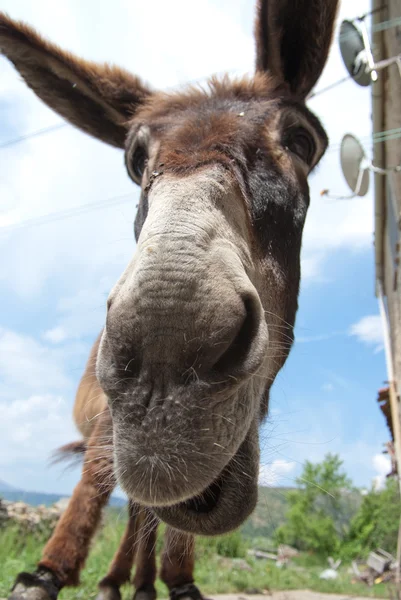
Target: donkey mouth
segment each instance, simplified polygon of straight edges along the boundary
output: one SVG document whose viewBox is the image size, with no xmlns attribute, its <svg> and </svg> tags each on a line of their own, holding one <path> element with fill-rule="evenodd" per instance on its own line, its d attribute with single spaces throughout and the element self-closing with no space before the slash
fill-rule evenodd
<svg viewBox="0 0 401 600">
<path fill-rule="evenodd" d="M 152 509 L 156 516 L 169 525 L 180 530 L 199 535 L 220 535 L 237 528 L 242 524 L 255 508 L 258 494 L 258 477 L 259 457 L 257 428 L 252 427 L 236 454 L 229 462 L 218 477 L 201 493 L 189 499 L 174 505 L 153 507 Z"/>
</svg>

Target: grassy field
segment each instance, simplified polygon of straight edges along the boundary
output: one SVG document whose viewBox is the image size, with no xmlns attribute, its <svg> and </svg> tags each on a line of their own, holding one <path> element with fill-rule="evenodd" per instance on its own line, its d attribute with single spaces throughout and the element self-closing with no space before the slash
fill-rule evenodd
<svg viewBox="0 0 401 600">
<path fill-rule="evenodd" d="M 298 589 L 310 589 L 323 592 L 358 595 L 369 597 L 388 598 L 388 591 L 382 583 L 371 589 L 362 584 L 352 584 L 347 565 L 340 569 L 340 577 L 334 581 L 321 581 L 318 576 L 326 566 L 311 556 L 302 555 L 290 567 L 278 569 L 273 562 L 259 561 L 247 556 L 247 548 L 253 545 L 251 541 L 236 533 L 222 538 L 200 539 L 197 545 L 196 582 L 204 593 L 209 595 L 231 592 L 261 592 L 265 590 Z M 94 542 L 79 588 L 62 590 L 60 600 L 90 600 L 96 597 L 97 582 L 105 575 L 114 552 L 118 545 L 125 523 L 125 515 L 120 511 L 111 511 L 108 515 L 104 526 L 99 532 Z M 24 535 L 13 526 L 0 530 L 0 597 L 6 597 L 17 573 L 23 570 L 32 570 L 40 556 L 41 549 L 48 533 Z M 157 585 L 159 598 L 167 597 L 167 588 L 158 580 Z M 123 591 L 123 600 L 129 600 L 133 596 L 129 585 Z M 237 558 L 244 559 L 251 570 L 244 570 L 244 563 Z M 162 540 L 159 535 L 158 550 L 160 555 Z"/>
</svg>

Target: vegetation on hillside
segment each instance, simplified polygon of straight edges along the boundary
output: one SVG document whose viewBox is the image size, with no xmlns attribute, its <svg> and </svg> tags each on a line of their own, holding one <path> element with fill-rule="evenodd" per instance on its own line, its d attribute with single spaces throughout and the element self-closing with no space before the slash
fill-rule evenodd
<svg viewBox="0 0 401 600">
<path fill-rule="evenodd" d="M 243 593 L 262 592 L 268 590 L 293 589 L 310 589 L 323 592 L 360 595 L 365 597 L 384 598 L 388 597 L 387 586 L 379 585 L 372 590 L 361 584 L 352 584 L 346 567 L 340 569 L 340 577 L 334 581 L 323 581 L 318 577 L 327 564 L 319 557 L 303 554 L 289 567 L 280 569 L 271 561 L 257 560 L 247 554 L 248 548 L 253 546 L 252 540 L 247 540 L 238 532 L 218 538 L 197 538 L 195 579 L 202 592 L 209 596 L 220 593 L 236 592 Z M 92 600 L 96 598 L 98 582 L 106 573 L 125 526 L 125 514 L 112 509 L 106 517 L 105 524 L 96 537 L 86 566 L 82 573 L 81 582 L 79 588 L 66 588 L 60 593 L 59 600 Z M 46 540 L 46 536 L 22 536 L 16 527 L 8 527 L 0 532 L 1 539 L 0 550 L 0 597 L 6 597 L 18 572 L 24 570 L 33 570 L 40 556 L 41 549 Z M 157 584 L 158 598 L 167 598 L 167 588 L 158 579 Z M 132 596 L 132 588 L 128 585 L 123 588 L 123 600 L 130 600 Z M 157 550 L 159 558 L 163 540 L 163 528 L 161 528 L 158 539 Z"/>
<path fill-rule="evenodd" d="M 400 515 L 400 500 L 397 483 L 393 480 L 387 480 L 385 488 L 381 490 L 372 489 L 365 495 L 361 495 L 353 486 L 342 470 L 342 462 L 337 455 L 328 454 L 321 463 L 313 464 L 306 461 L 302 475 L 297 480 L 299 488 L 287 494 L 288 507 L 285 523 L 277 529 L 274 536 L 276 542 L 289 544 L 300 550 L 312 552 L 322 557 L 335 556 L 347 560 L 366 557 L 371 550 L 381 547 L 395 555 Z"/>
<path fill-rule="evenodd" d="M 400 516 L 400 501 L 399 488 L 395 479 L 387 479 L 384 490 L 371 490 L 363 499 L 359 510 L 350 523 L 348 531 L 341 549 L 341 555 L 345 558 L 366 557 L 369 552 L 377 548 L 383 548 L 392 554 L 396 555 L 398 531 Z"/>
<path fill-rule="evenodd" d="M 355 558 L 365 558 L 370 550 L 380 546 L 394 554 L 396 545 L 400 508 L 400 500 L 396 483 L 390 479 L 383 490 L 371 490 L 362 497 L 342 471 L 342 464 L 338 456 L 329 455 L 319 464 L 306 463 L 296 489 L 274 489 L 262 488 L 258 506 L 254 514 L 241 530 L 228 535 L 214 538 L 198 538 L 196 549 L 196 582 L 205 594 L 262 591 L 272 589 L 296 589 L 309 588 L 317 591 L 388 598 L 388 590 L 384 584 L 376 585 L 373 591 L 361 583 L 353 583 L 349 570 L 350 561 Z M 77 589 L 64 589 L 59 600 L 89 600 L 96 597 L 97 582 L 106 574 L 109 564 L 122 536 L 126 521 L 125 509 L 109 508 L 105 520 L 105 525 L 97 535 L 87 564 L 82 574 L 82 585 Z M 30 534 L 23 533 L 14 523 L 0 529 L 0 597 L 6 596 L 17 574 L 23 570 L 33 570 L 40 556 L 41 549 L 50 532 L 42 529 Z M 288 567 L 278 568 L 273 561 L 257 560 L 248 554 L 250 547 L 270 551 L 277 543 L 288 543 L 301 551 Z M 338 579 L 324 582 L 318 577 L 327 564 L 327 555 L 343 558 Z M 156 550 L 160 558 L 163 541 L 163 527 L 160 527 Z M 167 597 L 166 589 L 159 580 L 157 584 L 159 597 Z M 124 600 L 132 597 L 132 590 L 127 585 L 122 596 Z"/>
</svg>

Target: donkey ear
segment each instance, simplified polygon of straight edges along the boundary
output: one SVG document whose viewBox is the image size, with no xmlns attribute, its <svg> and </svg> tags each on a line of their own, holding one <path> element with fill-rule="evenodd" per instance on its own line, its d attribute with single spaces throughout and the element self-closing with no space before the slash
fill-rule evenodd
<svg viewBox="0 0 401 600">
<path fill-rule="evenodd" d="M 322 72 L 329 53 L 339 0 L 258 0 L 255 30 L 256 44 L 256 71 L 269 71 L 288 86 L 292 94 L 304 99 L 316 83 Z"/>
<path fill-rule="evenodd" d="M 14 21 L 0 11 L 0 50 L 14 65 L 31 89 L 51 108 L 74 125 L 93 136 L 109 144 L 122 148 L 127 134 L 127 122 L 133 115 L 140 104 L 152 93 L 138 78 L 119 68 L 107 65 L 101 65 L 80 59 L 50 43 L 37 34 L 33 29 L 22 23 Z"/>
</svg>

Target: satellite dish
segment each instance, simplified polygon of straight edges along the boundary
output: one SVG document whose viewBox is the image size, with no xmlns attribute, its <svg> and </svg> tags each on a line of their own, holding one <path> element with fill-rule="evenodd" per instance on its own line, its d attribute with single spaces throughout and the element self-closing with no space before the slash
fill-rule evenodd
<svg viewBox="0 0 401 600">
<path fill-rule="evenodd" d="M 371 72 L 365 45 L 362 33 L 353 21 L 344 20 L 340 26 L 339 39 L 340 51 L 346 68 L 349 74 L 356 83 L 362 86 L 369 86 L 372 80 Z"/>
<path fill-rule="evenodd" d="M 363 196 L 367 194 L 369 187 L 369 178 L 370 164 L 366 157 L 365 151 L 357 138 L 350 134 L 346 134 L 343 138 L 341 144 L 340 157 L 341 167 L 345 178 L 354 195 Z"/>
<path fill-rule="evenodd" d="M 342 140 L 340 150 L 340 161 L 343 174 L 352 192 L 350 195 L 341 195 L 331 193 L 329 189 L 323 189 L 320 194 L 333 200 L 349 200 L 358 196 L 364 196 L 368 193 L 369 185 L 370 171 L 380 175 L 386 176 L 393 172 L 401 173 L 401 164 L 384 169 L 373 164 L 367 157 L 363 147 L 357 138 L 350 134 L 345 134 Z"/>
</svg>

